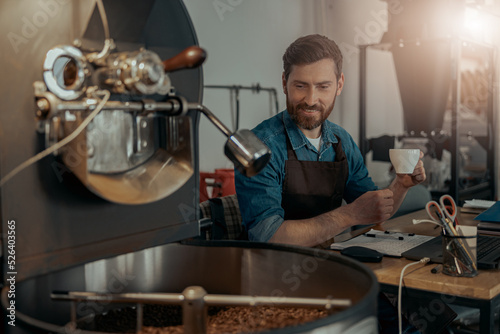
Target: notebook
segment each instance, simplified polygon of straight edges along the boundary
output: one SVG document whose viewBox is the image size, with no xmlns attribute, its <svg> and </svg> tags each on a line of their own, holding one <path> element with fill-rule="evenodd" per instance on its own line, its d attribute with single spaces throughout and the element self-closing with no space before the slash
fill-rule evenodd
<svg viewBox="0 0 500 334">
<path fill-rule="evenodd" d="M 477 263 L 479 269 L 494 269 L 500 267 L 500 237 L 482 235 L 478 235 L 477 242 Z M 441 236 L 438 236 L 409 250 L 402 253 L 402 256 L 408 259 L 417 261 L 425 257 L 430 257 L 431 262 L 442 263 L 442 243 Z"/>
<path fill-rule="evenodd" d="M 493 222 L 500 223 L 500 201 L 494 204 L 489 208 L 485 211 L 473 219 L 487 222 Z"/>
<path fill-rule="evenodd" d="M 428 236 L 418 235 L 411 233 L 404 233 L 372 230 L 368 231 L 368 232 L 346 241 L 333 243 L 330 247 L 333 250 L 340 250 L 352 246 L 360 246 L 376 250 L 386 256 L 401 257 L 402 253 L 419 245 L 433 238 Z"/>
</svg>

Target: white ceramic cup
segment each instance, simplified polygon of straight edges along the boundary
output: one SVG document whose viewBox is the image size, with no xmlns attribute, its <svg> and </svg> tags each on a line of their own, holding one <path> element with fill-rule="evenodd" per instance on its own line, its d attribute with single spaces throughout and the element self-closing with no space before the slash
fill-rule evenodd
<svg viewBox="0 0 500 334">
<path fill-rule="evenodd" d="M 412 174 L 415 168 L 415 167 L 419 160 L 420 154 L 420 149 L 390 149 L 389 153 L 391 162 L 395 169 L 397 174 Z"/>
</svg>

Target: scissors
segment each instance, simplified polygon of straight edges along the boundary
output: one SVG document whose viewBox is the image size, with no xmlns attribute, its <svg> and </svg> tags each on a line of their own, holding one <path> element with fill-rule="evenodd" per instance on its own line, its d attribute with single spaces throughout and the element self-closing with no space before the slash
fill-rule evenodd
<svg viewBox="0 0 500 334">
<path fill-rule="evenodd" d="M 455 228 L 456 224 L 457 208 L 456 204 L 453 198 L 449 195 L 444 195 L 439 199 L 439 203 L 435 201 L 429 201 L 426 205 L 426 210 L 429 216 L 432 220 L 440 225 L 442 225 L 445 230 L 446 231 L 455 235 L 457 234 Z M 446 202 L 450 203 L 447 206 Z"/>
<path fill-rule="evenodd" d="M 442 208 L 443 213 L 445 214 L 447 218 L 451 220 L 451 222 L 453 222 L 454 227 L 458 224 L 456 219 L 457 213 L 457 206 L 453 198 L 449 195 L 443 195 L 442 197 L 441 195 L 439 202 Z M 446 204 L 447 201 L 450 204 Z"/>
</svg>

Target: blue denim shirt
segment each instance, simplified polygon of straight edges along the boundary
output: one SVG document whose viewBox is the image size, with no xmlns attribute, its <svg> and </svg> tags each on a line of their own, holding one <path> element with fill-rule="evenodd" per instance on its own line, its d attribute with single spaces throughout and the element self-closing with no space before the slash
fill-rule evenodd
<svg viewBox="0 0 500 334">
<path fill-rule="evenodd" d="M 335 133 L 341 140 L 343 149 L 346 155 L 349 167 L 349 174 L 344 194 L 344 200 L 349 203 L 368 191 L 377 189 L 369 175 L 360 151 L 348 132 L 339 126 L 329 121 L 324 122 L 322 128 L 320 152 L 311 144 L 290 117 L 286 110 L 264 121 L 252 130 L 272 151 L 271 161 L 257 176 L 247 178 L 235 170 L 235 184 L 243 222 L 248 232 L 250 240 L 266 242 L 271 238 L 284 221 L 284 211 L 281 206 L 283 181 L 285 177 L 285 162 L 288 158 L 287 154 L 286 135 L 290 138 L 291 145 L 295 152 L 298 160 L 307 161 L 335 161 L 335 151 L 332 145 L 338 142 Z"/>
</svg>

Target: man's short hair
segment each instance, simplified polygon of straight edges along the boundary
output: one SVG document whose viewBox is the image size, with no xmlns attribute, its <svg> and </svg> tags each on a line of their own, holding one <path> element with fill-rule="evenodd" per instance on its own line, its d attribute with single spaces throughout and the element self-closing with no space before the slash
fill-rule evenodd
<svg viewBox="0 0 500 334">
<path fill-rule="evenodd" d="M 324 36 L 318 34 L 314 34 L 301 37 L 296 40 L 288 47 L 283 56 L 283 63 L 285 78 L 287 81 L 293 65 L 301 65 L 310 64 L 326 58 L 332 59 L 336 65 L 335 72 L 337 80 L 339 79 L 342 72 L 342 65 L 343 59 L 342 54 L 337 44 L 332 40 Z"/>
</svg>

